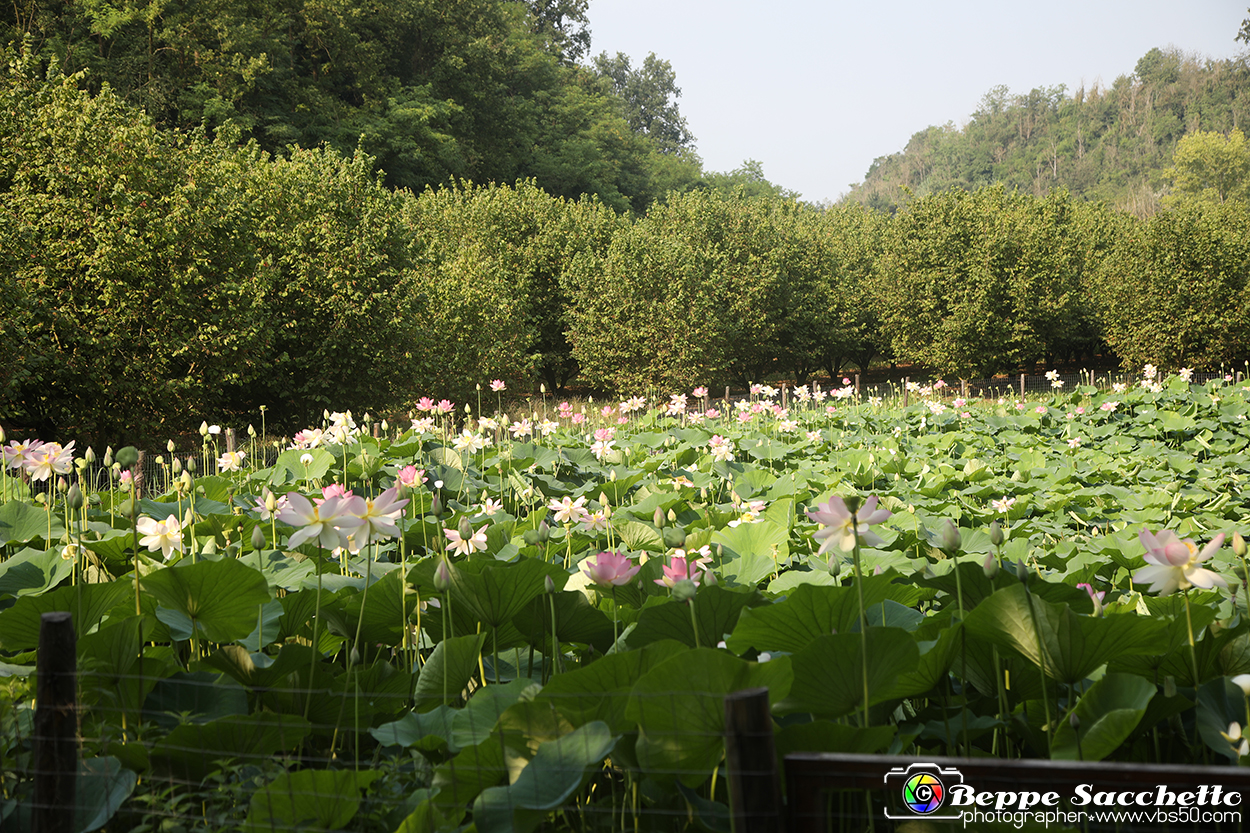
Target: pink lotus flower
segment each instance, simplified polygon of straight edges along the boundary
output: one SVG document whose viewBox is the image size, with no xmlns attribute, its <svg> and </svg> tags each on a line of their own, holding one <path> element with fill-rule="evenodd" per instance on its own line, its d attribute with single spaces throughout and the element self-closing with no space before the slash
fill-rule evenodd
<svg viewBox="0 0 1250 833">
<path fill-rule="evenodd" d="M 436 406 L 432 399 L 428 397 L 421 397 L 416 406 L 416 409 L 421 412 L 430 412 L 434 410 Z"/>
<path fill-rule="evenodd" d="M 39 448 L 43 443 L 38 440 L 27 439 L 25 442 L 11 441 L 9 445 L 3 448 L 4 465 L 9 468 L 17 469 L 23 467 L 29 453 Z"/>
<path fill-rule="evenodd" d="M 418 469 L 413 465 L 408 465 L 399 470 L 397 477 L 399 483 L 404 486 L 411 488 L 427 481 L 424 470 Z"/>
<path fill-rule="evenodd" d="M 588 515 L 585 505 L 587 500 L 585 496 L 579 497 L 575 500 L 567 496 L 562 499 L 551 499 L 548 503 L 548 509 L 555 513 L 555 520 L 560 523 L 578 523 Z"/>
<path fill-rule="evenodd" d="M 461 535 L 458 529 L 444 529 L 444 534 L 448 540 L 449 549 L 457 553 L 468 555 L 475 551 L 485 551 L 487 547 L 486 531 L 487 525 L 483 524 L 480 528 L 474 531 L 470 529 L 471 534 L 467 537 Z"/>
<path fill-rule="evenodd" d="M 593 560 L 587 559 L 583 563 L 583 573 L 594 583 L 603 587 L 622 586 L 628 584 L 641 569 L 641 565 L 634 565 L 629 557 L 621 553 L 604 551 L 598 553 Z"/>
<path fill-rule="evenodd" d="M 610 405 L 604 405 L 600 412 L 602 417 L 608 417 L 612 416 L 615 412 L 615 408 Z"/>
<path fill-rule="evenodd" d="M 705 411 L 704 416 L 709 419 L 714 419 L 719 418 L 721 414 L 719 410 L 714 408 L 710 408 Z"/>
<path fill-rule="evenodd" d="M 692 395 L 697 398 L 703 398 L 708 395 L 708 391 L 707 387 L 703 386 L 699 386 L 693 390 Z"/>
<path fill-rule="evenodd" d="M 29 474 L 32 481 L 47 481 L 53 474 L 66 475 L 73 469 L 73 441 L 63 448 L 59 443 L 41 443 L 27 449 L 22 465 Z"/>
<path fill-rule="evenodd" d="M 869 526 L 883 522 L 893 515 L 889 510 L 877 509 L 878 497 L 874 495 L 867 499 L 855 515 L 850 513 L 842 497 L 835 496 L 822 506 L 818 504 L 816 510 L 807 510 L 808 518 L 824 526 L 812 536 L 824 541 L 817 554 L 824 554 L 835 541 L 841 551 L 851 551 L 854 547 L 856 533 L 862 545 L 874 546 L 883 542 L 881 538 L 869 530 Z"/>
<path fill-rule="evenodd" d="M 580 412 L 572 415 L 571 420 L 574 425 L 579 425 L 585 423 L 585 414 Z"/>
<path fill-rule="evenodd" d="M 699 569 L 701 561 L 692 561 L 688 563 L 687 558 L 683 556 L 674 556 L 668 565 L 663 566 L 664 578 L 653 580 L 655 584 L 672 588 L 677 582 L 688 579 L 697 587 L 705 574 Z"/>
<path fill-rule="evenodd" d="M 605 442 L 613 440 L 615 433 L 615 429 L 611 427 L 605 427 L 596 430 L 594 433 L 594 438 L 596 441 Z"/>
<path fill-rule="evenodd" d="M 345 488 L 343 484 L 333 483 L 322 488 L 322 497 L 313 499 L 315 503 L 319 505 L 325 502 L 327 499 L 336 497 L 343 498 L 349 498 L 353 496 L 353 493 Z"/>
<path fill-rule="evenodd" d="M 438 401 L 436 408 L 440 413 L 451 413 L 454 409 L 454 404 L 450 401 L 446 399 Z"/>
<path fill-rule="evenodd" d="M 1154 535 L 1147 529 L 1143 529 L 1139 535 L 1139 539 L 1146 550 L 1145 560 L 1150 565 L 1137 572 L 1133 578 L 1133 583 L 1149 584 L 1152 592 L 1163 594 L 1195 587 L 1210 589 L 1217 586 L 1227 588 L 1227 582 L 1216 573 L 1199 566 L 1210 558 L 1221 546 L 1225 536 L 1221 532 L 1200 551 L 1191 539 L 1181 540 L 1172 530 L 1163 530 Z"/>
<path fill-rule="evenodd" d="M 1103 602 L 1107 591 L 1095 591 L 1091 584 L 1085 583 L 1078 583 L 1076 587 L 1086 590 L 1092 599 L 1098 602 Z"/>
<path fill-rule="evenodd" d="M 397 499 L 399 487 L 393 486 L 373 498 L 357 498 L 348 509 L 363 523 L 349 532 L 349 549 L 355 553 L 368 544 L 399 536 L 399 530 L 396 524 L 409 499 Z"/>
<path fill-rule="evenodd" d="M 347 547 L 350 532 L 365 522 L 351 513 L 352 506 L 347 502 L 357 499 L 338 496 L 324 498 L 316 505 L 299 492 L 289 492 L 287 496 L 287 506 L 279 512 L 278 519 L 293 526 L 300 527 L 289 538 L 287 547 L 294 548 L 308 541 L 314 541 L 324 549 L 330 550 Z"/>
<path fill-rule="evenodd" d="M 506 389 L 506 385 L 504 381 L 499 379 L 495 379 L 490 382 L 490 389 L 494 392 L 499 392 Z"/>
</svg>

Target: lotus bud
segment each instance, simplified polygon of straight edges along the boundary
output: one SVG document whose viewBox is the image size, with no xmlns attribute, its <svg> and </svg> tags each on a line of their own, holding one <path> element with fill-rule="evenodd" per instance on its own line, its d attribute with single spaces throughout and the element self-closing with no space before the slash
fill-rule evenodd
<svg viewBox="0 0 1250 833">
<path fill-rule="evenodd" d="M 472 413 L 472 409 L 470 403 L 466 403 L 464 407 L 464 410 L 466 414 L 470 414 Z"/>
<path fill-rule="evenodd" d="M 658 506 L 653 514 L 653 525 L 658 529 L 663 529 L 665 526 L 667 518 L 662 508 Z"/>
<path fill-rule="evenodd" d="M 544 589 L 546 594 L 552 595 L 557 591 L 553 580 L 549 574 L 544 577 Z"/>
<path fill-rule="evenodd" d="M 118 451 L 115 456 L 115 460 L 124 468 L 129 468 L 135 465 L 138 461 L 138 450 L 133 446 L 126 446 Z"/>
<path fill-rule="evenodd" d="M 546 391 L 545 382 L 544 384 L 540 384 L 540 394 L 541 394 L 545 395 Z"/>
<path fill-rule="evenodd" d="M 1232 539 L 1232 549 L 1234 554 L 1239 558 L 1244 558 L 1247 553 L 1247 545 L 1245 540 L 1239 532 L 1234 532 Z"/>
<path fill-rule="evenodd" d="M 605 492 L 601 492 L 598 498 L 598 501 L 601 507 L 606 510 L 609 508 L 610 504 L 609 500 Z"/>
<path fill-rule="evenodd" d="M 194 483 L 190 471 L 184 469 L 179 481 L 180 482 L 182 491 L 190 491 L 193 487 Z"/>
<path fill-rule="evenodd" d="M 673 586 L 671 594 L 673 599 L 680 601 L 686 601 L 692 598 L 696 592 L 696 586 L 692 580 L 688 578 L 677 581 Z"/>
<path fill-rule="evenodd" d="M 0 427 L 0 443 L 4 442 L 6 437 L 5 433 L 2 427 Z"/>
<path fill-rule="evenodd" d="M 266 488 L 264 492 L 264 504 L 267 512 L 272 513 L 276 510 L 278 503 L 276 496 L 271 491 Z"/>
<path fill-rule="evenodd" d="M 616 470 L 612 469 L 609 474 L 609 478 L 610 482 L 615 482 L 617 478 Z"/>
<path fill-rule="evenodd" d="M 434 493 L 430 509 L 430 514 L 436 518 L 441 518 L 443 511 L 443 506 L 439 493 Z"/>
<path fill-rule="evenodd" d="M 253 425 L 249 423 L 247 430 L 249 437 L 254 437 L 257 435 L 255 429 Z"/>
<path fill-rule="evenodd" d="M 1104 607 L 1102 602 L 1097 595 L 1091 595 L 1091 598 L 1093 606 L 1092 616 L 1095 618 L 1102 618 L 1104 611 Z"/>
<path fill-rule="evenodd" d="M 445 592 L 449 589 L 451 582 L 451 578 L 450 569 L 445 559 L 440 559 L 433 577 L 434 586 L 440 593 Z"/>
<path fill-rule="evenodd" d="M 199 432 L 202 437 L 207 438 L 209 431 L 209 427 L 206 421 L 202 421 L 201 425 L 199 428 Z"/>
<path fill-rule="evenodd" d="M 163 455 L 157 455 L 154 459 L 155 464 L 158 466 L 164 466 L 164 459 Z"/>
<path fill-rule="evenodd" d="M 181 475 L 183 468 L 181 461 L 177 457 L 173 457 L 171 464 L 171 471 L 174 476 Z"/>
<path fill-rule="evenodd" d="M 80 476 L 89 466 L 89 462 L 85 458 L 79 458 L 74 461 L 74 465 Z"/>
<path fill-rule="evenodd" d="M 1004 543 L 1005 537 L 1000 523 L 995 519 L 991 524 L 989 530 L 989 537 L 992 544 L 996 547 L 1000 547 Z"/>
<path fill-rule="evenodd" d="M 69 484 L 64 476 L 57 477 L 56 488 L 58 492 L 63 494 L 68 491 Z"/>
<path fill-rule="evenodd" d="M 329 409 L 323 409 L 323 419 L 328 422 L 330 419 L 330 414 L 328 410 Z"/>
<path fill-rule="evenodd" d="M 480 382 L 475 385 L 476 390 L 479 391 L 481 390 L 481 386 Z"/>
<path fill-rule="evenodd" d="M 84 454 L 83 459 L 89 464 L 93 464 L 97 458 L 95 452 L 89 445 Z M 2 438 L 0 438 L 0 442 L 4 442 Z"/>
<path fill-rule="evenodd" d="M 462 539 L 467 540 L 472 537 L 474 531 L 470 522 L 467 516 L 462 516 L 459 522 L 458 531 Z"/>
<path fill-rule="evenodd" d="M 166 445 L 167 451 L 172 454 L 175 449 L 175 442 L 171 439 L 168 440 Z"/>
<path fill-rule="evenodd" d="M 66 495 L 66 502 L 70 509 L 77 510 L 83 506 L 84 502 L 83 495 L 77 481 L 68 488 Z"/>
<path fill-rule="evenodd" d="M 538 538 L 541 543 L 546 543 L 550 537 L 550 528 L 544 519 L 537 527 Z"/>
<path fill-rule="evenodd" d="M 827 568 L 828 572 L 831 577 L 837 578 L 841 571 L 842 566 L 840 560 L 837 556 L 830 556 L 827 563 Z"/>
<path fill-rule="evenodd" d="M 1163 688 L 1163 693 L 1166 698 L 1171 698 L 1176 696 L 1177 692 L 1177 685 L 1174 677 L 1170 675 L 1165 677 Z"/>
<path fill-rule="evenodd" d="M 384 434 L 389 430 L 389 425 L 387 420 L 383 419 L 380 425 Z"/>
<path fill-rule="evenodd" d="M 103 460 L 103 464 L 107 467 L 111 467 L 114 461 L 113 450 L 110 445 L 106 449 L 105 456 Z"/>
<path fill-rule="evenodd" d="M 1247 579 L 1247 572 L 1245 566 L 1242 564 L 1234 564 L 1233 571 L 1235 576 L 1244 583 Z"/>
<path fill-rule="evenodd" d="M 522 536 L 524 543 L 528 546 L 535 546 L 540 543 L 537 529 L 531 529 L 529 530 L 525 530 Z"/>
<path fill-rule="evenodd" d="M 252 548 L 259 551 L 264 548 L 266 542 L 266 538 L 259 524 L 254 526 L 251 535 L 251 540 Z"/>
<path fill-rule="evenodd" d="M 1021 558 L 1016 565 L 1017 578 L 1023 583 L 1027 584 L 1029 576 L 1029 569 L 1024 559 Z"/>
<path fill-rule="evenodd" d="M 1080 720 L 1075 711 L 1070 713 L 1068 720 L 1071 727 L 1074 731 L 1079 731 L 1080 725 Z"/>
<path fill-rule="evenodd" d="M 948 519 L 945 523 L 940 535 L 941 548 L 948 553 L 953 553 L 957 552 L 961 549 L 962 541 L 958 528 Z"/>
<path fill-rule="evenodd" d="M 1243 674 L 1232 677 L 1232 682 L 1240 688 L 1245 696 L 1250 697 L 1250 674 Z"/>
<path fill-rule="evenodd" d="M 715 573 L 709 570 L 703 572 L 702 579 L 704 586 L 714 586 L 718 584 L 718 580 Z"/>
<path fill-rule="evenodd" d="M 188 456 L 186 464 L 186 471 L 193 475 L 197 471 L 198 465 L 196 458 L 193 456 Z"/>
<path fill-rule="evenodd" d="M 988 579 L 994 579 L 1000 569 L 999 565 L 993 553 L 987 555 L 982 565 L 984 573 Z"/>
<path fill-rule="evenodd" d="M 135 508 L 135 503 L 133 499 L 128 498 L 118 506 L 118 513 L 124 517 L 131 518 L 134 516 Z"/>
</svg>

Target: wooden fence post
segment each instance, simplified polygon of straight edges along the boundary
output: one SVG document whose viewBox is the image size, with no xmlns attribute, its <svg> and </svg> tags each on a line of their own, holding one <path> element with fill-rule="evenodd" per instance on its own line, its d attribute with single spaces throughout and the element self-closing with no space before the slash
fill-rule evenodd
<svg viewBox="0 0 1250 833">
<path fill-rule="evenodd" d="M 854 379 L 855 391 L 857 399 L 861 394 L 861 378 L 859 373 L 856 373 Z"/>
<path fill-rule="evenodd" d="M 234 453 L 236 449 L 236 438 L 234 429 L 228 426 L 225 430 L 225 435 L 226 449 L 228 453 Z"/>
<path fill-rule="evenodd" d="M 137 513 L 138 501 L 142 498 L 145 482 L 145 452 L 141 450 L 138 454 L 136 462 L 131 468 L 132 477 L 131 486 L 131 493 Z"/>
<path fill-rule="evenodd" d="M 1020 397 L 1021 401 L 1023 401 L 1025 396 L 1026 378 L 1026 374 L 1022 373 L 1021 372 L 1019 381 Z"/>
<path fill-rule="evenodd" d="M 730 792 L 730 809 L 733 833 L 780 833 L 782 829 L 782 806 L 779 774 L 777 770 L 772 721 L 767 688 L 760 687 L 729 693 L 725 699 L 726 761 Z"/>
<path fill-rule="evenodd" d="M 32 815 L 32 833 L 75 833 L 76 786 L 79 754 L 76 696 L 76 638 L 70 612 L 42 613 L 38 651 L 36 693 L 37 705 L 33 727 L 34 805 Z"/>
<path fill-rule="evenodd" d="M 903 406 L 904 408 L 908 407 L 909 401 L 909 388 L 908 386 L 910 381 L 909 377 L 904 377 L 903 382 Z"/>
</svg>

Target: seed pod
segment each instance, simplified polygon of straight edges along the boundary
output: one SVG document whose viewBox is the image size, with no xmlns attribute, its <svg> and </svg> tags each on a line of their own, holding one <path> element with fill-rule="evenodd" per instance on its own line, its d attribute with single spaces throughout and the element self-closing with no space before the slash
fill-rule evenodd
<svg viewBox="0 0 1250 833">
<path fill-rule="evenodd" d="M 697 588 L 693 581 L 688 578 L 677 581 L 672 588 L 672 598 L 678 601 L 685 601 L 691 599 L 695 594 Z"/>
</svg>

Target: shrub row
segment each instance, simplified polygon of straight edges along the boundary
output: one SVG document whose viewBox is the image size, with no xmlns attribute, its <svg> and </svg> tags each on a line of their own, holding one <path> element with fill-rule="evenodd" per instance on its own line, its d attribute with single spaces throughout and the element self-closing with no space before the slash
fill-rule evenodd
<svg viewBox="0 0 1250 833">
<path fill-rule="evenodd" d="M 511 187 L 456 183 L 418 195 L 386 189 L 364 159 L 305 149 L 277 159 L 223 136 L 179 135 L 156 130 L 106 91 L 92 98 L 67 81 L 43 81 L 19 61 L 9 67 L 0 92 L 0 398 L 0 418 L 41 432 L 118 439 L 159 435 L 266 406 L 271 424 L 285 431 L 306 423 L 325 408 L 400 409 L 420 395 L 463 397 L 489 378 L 554 389 L 574 378 L 618 394 L 760 379 L 779 373 L 800 379 L 885 356 L 963 378 L 1111 351 L 1126 365 L 1213 367 L 1250 356 L 1246 282 L 1250 261 L 1250 215 L 1243 204 L 1182 203 L 1144 222 L 1058 192 L 1042 199 L 993 188 L 929 195 L 891 218 L 850 204 L 820 210 L 791 201 L 700 191 L 670 197 L 639 218 L 622 218 L 595 201 L 555 199 L 526 181 Z"/>
</svg>

